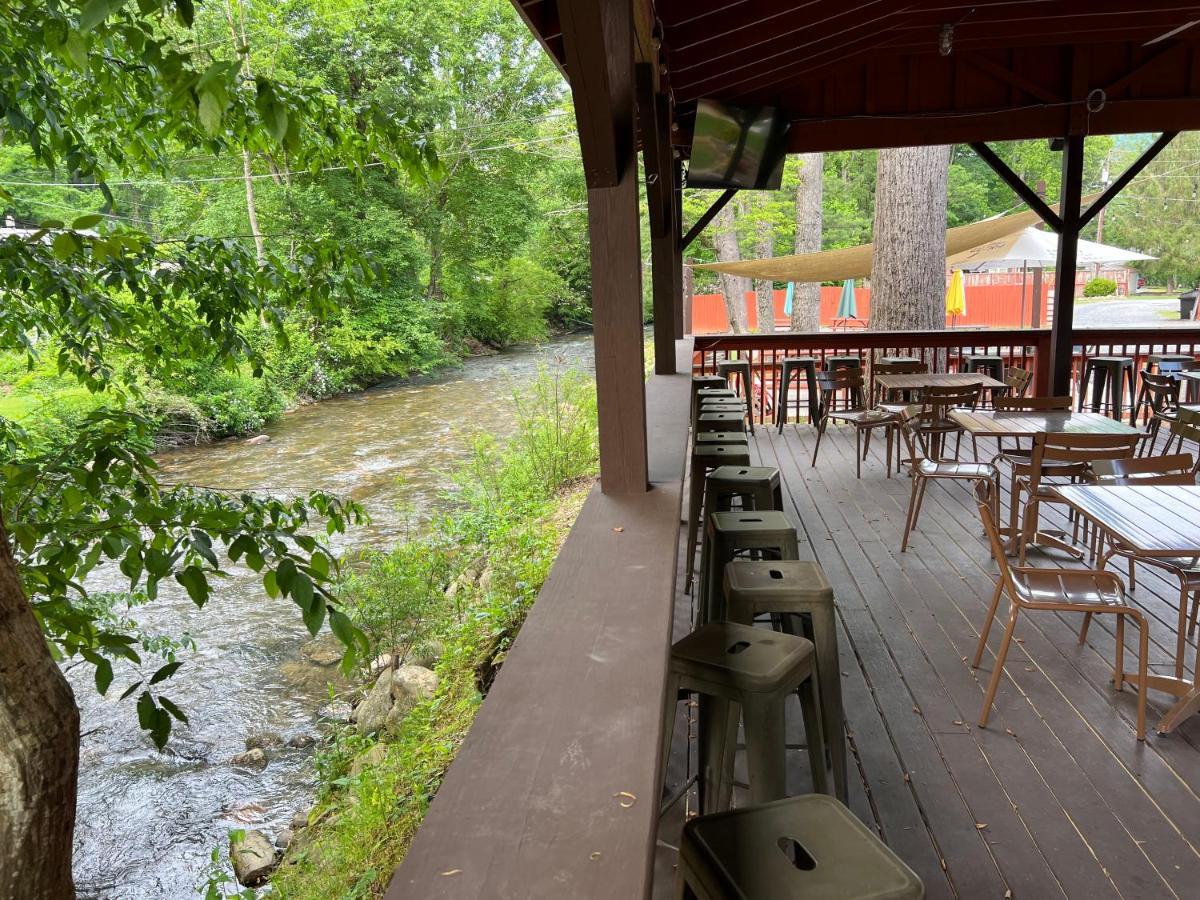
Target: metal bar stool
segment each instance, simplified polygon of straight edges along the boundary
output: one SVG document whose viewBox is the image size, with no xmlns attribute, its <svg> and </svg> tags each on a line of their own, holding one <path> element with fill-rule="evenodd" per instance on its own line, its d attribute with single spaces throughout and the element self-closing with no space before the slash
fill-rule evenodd
<svg viewBox="0 0 1200 900">
<path fill-rule="evenodd" d="M 809 561 L 762 562 L 737 560 L 725 566 L 724 580 L 727 620 L 749 625 L 759 616 L 769 614 L 776 627 L 790 634 L 801 634 L 814 643 L 818 673 L 825 745 L 832 771 L 837 797 L 848 803 L 847 754 L 843 714 L 835 603 L 832 589 L 818 563 Z"/>
<path fill-rule="evenodd" d="M 825 793 L 827 784 L 813 644 L 805 638 L 722 621 L 704 626 L 672 645 L 663 728 L 663 761 L 668 758 L 676 705 L 680 692 L 699 694 L 697 740 L 699 763 L 698 795 L 702 812 L 715 812 L 729 807 L 732 797 L 739 708 L 744 731 L 752 803 L 762 803 L 786 797 L 785 701 L 791 693 L 799 693 L 815 790 Z"/>
<path fill-rule="evenodd" d="M 780 510 L 757 510 L 753 511 L 724 512 L 716 511 L 704 518 L 704 536 L 701 552 L 700 588 L 697 609 L 697 625 L 726 619 L 723 574 L 726 565 L 742 553 L 754 552 L 761 558 L 772 558 L 780 560 L 794 560 L 798 558 L 798 543 L 795 529 Z"/>
<path fill-rule="evenodd" d="M 744 431 L 745 427 L 746 417 L 744 410 L 708 412 L 699 411 L 694 429 L 697 434 L 707 431 Z"/>
<path fill-rule="evenodd" d="M 984 373 L 999 381 L 1003 381 L 1005 363 L 1003 357 L 997 355 L 975 354 L 968 354 L 963 357 L 963 373 Z"/>
<path fill-rule="evenodd" d="M 1100 413 L 1106 406 L 1108 414 L 1120 421 L 1123 408 L 1123 393 L 1128 385 L 1128 397 L 1131 419 L 1130 424 L 1135 426 L 1135 385 L 1134 360 L 1130 357 L 1108 356 L 1094 356 L 1087 359 L 1080 380 L 1078 411 L 1083 411 L 1087 383 L 1091 379 L 1092 387 L 1090 406 L 1092 412 Z"/>
<path fill-rule="evenodd" d="M 705 401 L 713 399 L 728 399 L 735 400 L 739 399 L 735 391 L 724 387 L 703 387 L 693 390 L 691 404 L 691 421 L 693 428 L 701 406 Z"/>
<path fill-rule="evenodd" d="M 694 818 L 685 824 L 681 837 L 675 889 L 676 900 L 802 900 L 806 898 L 842 898 L 860 900 L 918 900 L 926 896 L 920 878 L 844 805 L 822 794 L 811 794 Z"/>
<path fill-rule="evenodd" d="M 705 518 L 712 513 L 733 511 L 733 500 L 739 501 L 741 512 L 754 511 L 783 510 L 780 473 L 777 469 L 769 467 L 743 466 L 730 464 L 711 469 L 705 479 L 702 508 Z M 709 540 L 701 540 L 700 555 L 700 571 L 703 578 L 706 571 Z M 702 589 L 700 598 L 705 596 Z"/>
<path fill-rule="evenodd" d="M 735 375 L 738 380 L 738 390 L 743 395 L 749 409 L 749 432 L 754 435 L 753 392 L 750 359 L 737 359 L 735 360 L 723 360 L 718 363 L 718 372 L 732 383 L 732 379 Z"/>
<path fill-rule="evenodd" d="M 750 461 L 747 444 L 718 444 L 706 443 L 698 441 L 693 446 L 691 456 L 688 515 L 688 539 L 687 543 L 685 593 L 690 593 L 692 579 L 695 572 L 695 554 L 698 538 L 705 482 L 708 471 L 725 465 L 748 466 Z"/>
<path fill-rule="evenodd" d="M 748 445 L 748 436 L 744 431 L 730 432 L 700 432 L 695 435 L 695 444 L 727 444 Z"/>
<path fill-rule="evenodd" d="M 806 379 L 807 389 L 809 424 L 813 424 L 817 421 L 819 413 L 819 404 L 816 377 L 818 359 L 810 357 L 787 357 L 782 360 L 780 381 L 776 409 L 776 421 L 780 434 L 787 421 L 787 411 L 789 400 L 790 386 L 793 376 L 803 373 Z"/>
<path fill-rule="evenodd" d="M 1146 357 L 1145 368 L 1153 373 L 1157 372 L 1160 364 L 1166 362 L 1195 363 L 1196 357 L 1190 354 L 1180 354 L 1162 353 L 1160 354 L 1151 354 Z"/>
</svg>

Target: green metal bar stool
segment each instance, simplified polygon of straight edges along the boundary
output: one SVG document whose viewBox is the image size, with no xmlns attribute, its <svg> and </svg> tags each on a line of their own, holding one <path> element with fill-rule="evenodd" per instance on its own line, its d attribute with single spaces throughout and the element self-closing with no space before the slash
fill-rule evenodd
<svg viewBox="0 0 1200 900">
<path fill-rule="evenodd" d="M 725 465 L 748 466 L 750 461 L 747 444 L 714 444 L 697 441 L 692 448 L 690 469 L 685 594 L 690 593 L 692 580 L 695 570 L 695 554 L 697 546 L 705 483 L 708 472 Z"/>
<path fill-rule="evenodd" d="M 975 354 L 968 354 L 963 357 L 963 373 L 984 373 L 999 381 L 1003 381 L 1005 363 L 1003 357 L 997 355 Z"/>
<path fill-rule="evenodd" d="M 699 762 L 697 787 L 701 812 L 716 812 L 729 807 L 732 797 L 739 711 L 744 730 L 751 802 L 762 803 L 786 797 L 785 701 L 792 693 L 799 693 L 815 790 L 825 793 L 827 784 L 813 645 L 808 639 L 724 621 L 704 626 L 672 645 L 663 732 L 663 760 L 668 759 L 676 703 L 680 692 L 699 694 L 697 736 Z"/>
<path fill-rule="evenodd" d="M 790 387 L 793 376 L 803 373 L 807 383 L 808 415 L 810 424 L 815 424 L 819 415 L 819 399 L 816 378 L 818 360 L 814 357 L 787 357 L 782 360 L 780 380 L 776 408 L 776 421 L 780 434 L 787 421 Z"/>
<path fill-rule="evenodd" d="M 725 566 L 724 581 L 727 619 L 732 622 L 751 625 L 758 616 L 769 614 L 776 627 L 790 634 L 801 634 L 814 643 L 819 680 L 824 737 L 837 796 L 848 803 L 847 759 L 835 606 L 833 591 L 818 563 L 809 561 L 788 561 L 766 562 L 737 560 Z"/>
<path fill-rule="evenodd" d="M 1135 383 L 1134 360 L 1130 357 L 1108 356 L 1094 356 L 1087 359 L 1080 380 L 1078 411 L 1083 410 L 1087 385 L 1090 379 L 1092 386 L 1090 406 L 1092 412 L 1098 413 L 1104 410 L 1117 420 L 1121 419 L 1123 408 L 1123 395 L 1127 384 L 1131 423 L 1135 425 Z"/>
<path fill-rule="evenodd" d="M 1161 362 L 1169 362 L 1192 363 L 1196 361 L 1196 356 L 1189 354 L 1181 354 L 1162 353 L 1147 355 L 1145 364 L 1146 368 L 1152 372 L 1156 373 Z"/>
<path fill-rule="evenodd" d="M 822 794 L 811 794 L 691 819 L 685 824 L 681 837 L 675 889 L 675 900 L 815 900 L 922 900 L 926 894 L 920 878 L 843 804 Z"/>
<path fill-rule="evenodd" d="M 707 401 L 715 399 L 740 400 L 737 393 L 731 389 L 715 387 L 702 387 L 692 392 L 691 419 L 693 426 L 700 407 Z"/>
<path fill-rule="evenodd" d="M 780 473 L 777 468 L 729 464 L 710 470 L 705 478 L 702 508 L 705 518 L 711 513 L 732 511 L 734 499 L 740 501 L 741 511 L 783 510 Z M 706 552 L 708 548 L 708 540 L 701 542 L 700 573 L 706 573 Z"/>
<path fill-rule="evenodd" d="M 782 511 L 770 510 L 716 512 L 704 517 L 704 539 L 701 550 L 700 590 L 697 608 L 697 626 L 726 619 L 723 573 L 726 565 L 743 553 L 753 552 L 760 558 L 787 560 L 798 560 L 798 542 L 795 530 Z"/>
<path fill-rule="evenodd" d="M 736 431 L 745 429 L 746 415 L 741 411 L 724 411 L 720 412 L 700 412 L 697 418 L 695 431 L 699 433 L 707 431 Z"/>
<path fill-rule="evenodd" d="M 732 380 L 736 375 L 739 393 L 744 397 L 750 412 L 748 417 L 750 434 L 754 434 L 753 393 L 751 370 L 751 364 L 749 358 L 718 361 L 718 372 L 733 384 Z"/>
</svg>

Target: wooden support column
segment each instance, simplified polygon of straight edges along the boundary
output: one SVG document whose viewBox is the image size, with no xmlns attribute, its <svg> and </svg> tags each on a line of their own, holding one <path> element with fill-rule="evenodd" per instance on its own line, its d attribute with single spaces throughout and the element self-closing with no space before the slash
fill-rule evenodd
<svg viewBox="0 0 1200 900">
<path fill-rule="evenodd" d="M 1074 134 L 1066 138 L 1062 162 L 1062 180 L 1058 213 L 1063 227 L 1059 230 L 1055 279 L 1055 300 L 1050 352 L 1050 390 L 1053 395 L 1066 395 L 1070 393 L 1073 352 L 1073 309 L 1079 232 L 1081 227 L 1081 209 L 1084 139 L 1083 134 Z"/>
<path fill-rule="evenodd" d="M 672 187 L 673 175 L 669 128 L 669 102 L 667 97 L 654 93 L 654 67 L 648 63 L 637 63 L 636 68 L 638 110 L 646 188 L 651 248 L 654 352 L 654 370 L 657 375 L 675 374 L 676 298 L 679 288 L 675 281 L 676 267 L 673 259 L 678 253 L 672 225 L 675 204 Z"/>
<path fill-rule="evenodd" d="M 676 272 L 676 284 L 678 289 L 675 314 L 677 339 L 681 339 L 687 334 L 691 334 L 691 312 L 690 291 L 685 291 L 685 275 L 683 261 L 683 236 L 682 232 L 683 212 L 683 167 L 681 159 L 672 158 L 674 212 L 672 232 L 675 244 L 673 252 L 673 262 Z"/>
<path fill-rule="evenodd" d="M 648 487 L 640 244 L 636 148 L 634 137 L 635 101 L 632 0 L 575 0 L 560 6 L 566 67 L 571 86 L 587 186 L 601 482 L 605 494 L 643 493 Z"/>
</svg>

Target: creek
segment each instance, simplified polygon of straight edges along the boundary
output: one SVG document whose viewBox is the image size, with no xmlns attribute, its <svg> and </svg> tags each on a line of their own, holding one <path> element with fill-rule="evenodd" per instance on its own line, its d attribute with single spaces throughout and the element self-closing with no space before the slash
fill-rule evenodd
<svg viewBox="0 0 1200 900">
<path fill-rule="evenodd" d="M 327 726 L 318 711 L 329 702 L 336 669 L 315 660 L 297 609 L 286 600 L 269 600 L 254 572 L 236 567 L 229 578 L 217 582 L 207 608 L 198 611 L 175 582 L 164 583 L 159 599 L 131 612 L 143 630 L 176 638 L 187 633 L 197 646 L 181 653 L 184 664 L 163 692 L 188 714 L 188 725 L 177 724 L 167 748 L 159 753 L 138 726 L 134 700 L 116 700 L 135 674 L 120 667 L 107 699 L 95 693 L 90 666 L 77 666 L 69 673 L 82 713 L 81 763 L 74 867 L 80 898 L 185 898 L 199 895 L 214 847 L 225 846 L 229 829 L 258 828 L 272 835 L 285 828 L 294 811 L 311 805 L 316 781 L 313 747 L 272 748 L 267 769 L 256 773 L 228 765 L 229 758 L 245 750 L 248 736 L 319 737 Z M 515 428 L 514 392 L 547 365 L 592 371 L 591 336 L 574 336 L 529 349 L 467 360 L 461 368 L 430 376 L 396 382 L 297 408 L 266 429 L 270 442 L 255 444 L 234 440 L 161 454 L 163 481 L 295 495 L 319 488 L 358 500 L 371 516 L 371 524 L 353 529 L 334 546 L 343 553 L 390 546 L 415 530 L 443 502 L 453 468 L 471 453 L 472 435 L 483 432 L 503 437 Z M 91 590 L 120 589 L 113 571 L 99 570 L 89 584 Z"/>
</svg>

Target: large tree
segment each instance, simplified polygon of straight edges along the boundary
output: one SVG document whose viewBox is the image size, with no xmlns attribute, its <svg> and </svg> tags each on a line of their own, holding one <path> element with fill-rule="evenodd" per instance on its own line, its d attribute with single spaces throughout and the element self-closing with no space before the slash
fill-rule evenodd
<svg viewBox="0 0 1200 900">
<path fill-rule="evenodd" d="M 724 273 L 720 273 L 719 279 L 731 333 L 739 334 L 747 331 L 745 296 L 750 287 L 749 280 L 743 277 Z M 713 238 L 717 259 L 722 262 L 731 262 L 740 261 L 741 257 L 737 229 L 737 218 L 734 211 L 734 204 L 730 203 L 725 206 L 712 222 Z"/>
<path fill-rule="evenodd" d="M 262 574 L 265 593 L 292 600 L 314 634 L 326 623 L 352 650 L 364 642 L 326 590 L 337 564 L 322 538 L 308 532 L 311 523 L 331 534 L 360 517 L 357 508 L 319 492 L 297 501 L 158 484 L 149 450 L 151 422 L 122 408 L 120 399 L 138 390 L 141 376 L 169 379 L 183 360 L 205 360 L 260 371 L 264 357 L 241 328 L 260 319 L 280 337 L 286 317 L 298 309 L 320 321 L 369 269 L 361 256 L 333 241 L 298 241 L 285 257 L 232 239 L 178 238 L 159 240 L 131 225 L 109 226 L 98 213 L 0 241 L 0 275 L 5 285 L 0 314 L 0 350 L 56 354 L 58 369 L 90 390 L 114 394 L 114 403 L 87 419 L 66 444 L 49 450 L 33 445 L 15 424 L 0 420 L 0 887 L 0 898 L 72 898 L 71 851 L 78 759 L 79 719 L 73 695 L 56 662 L 75 657 L 94 668 L 96 689 L 107 693 L 114 678 L 113 659 L 129 660 L 143 673 L 124 689 L 143 727 L 159 747 L 168 739 L 172 721 L 186 716 L 161 691 L 180 663 L 143 661 L 132 626 L 108 616 L 84 586 L 87 574 L 102 564 L 120 570 L 130 589 L 154 598 L 161 582 L 173 578 L 202 609 L 226 566 L 241 562 Z M 114 174 L 164 174 L 171 151 L 181 148 L 194 155 L 260 153 L 298 170 L 375 165 L 419 175 L 432 161 L 399 126 L 400 113 L 376 105 L 346 103 L 321 91 L 245 74 L 241 58 L 212 58 L 191 40 L 193 0 L 74 0 L 53 4 L 16 0 L 0 19 L 0 112 L 6 124 L 0 141 L 25 147 L 45 170 L 113 197 L 108 182 Z"/>
<path fill-rule="evenodd" d="M 822 248 L 823 192 L 823 153 L 807 153 L 799 155 L 800 171 L 796 192 L 794 253 L 798 254 L 819 252 Z M 819 331 L 820 283 L 800 283 L 795 286 L 790 323 L 790 329 L 795 332 Z"/>
<path fill-rule="evenodd" d="M 878 155 L 875 199 L 874 244 L 871 284 L 870 327 L 875 330 L 939 330 L 945 328 L 945 243 L 949 147 L 934 146 L 881 150 Z"/>
</svg>

